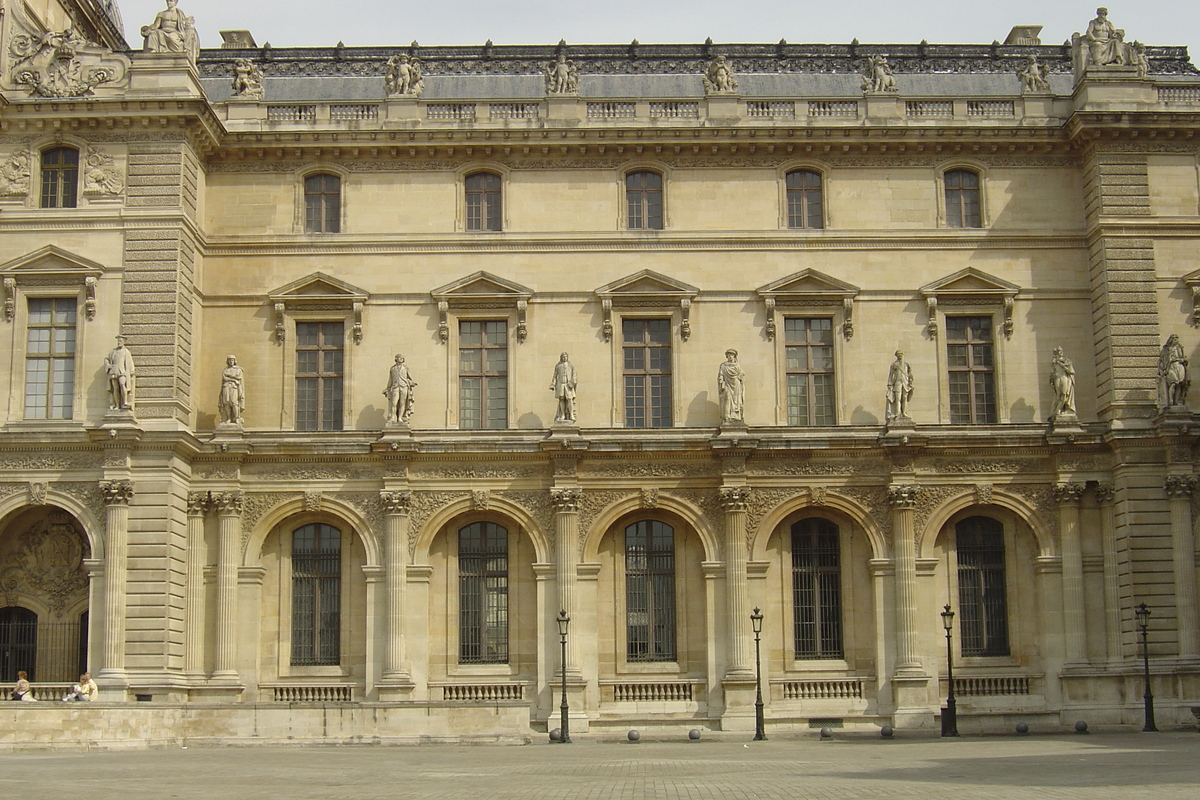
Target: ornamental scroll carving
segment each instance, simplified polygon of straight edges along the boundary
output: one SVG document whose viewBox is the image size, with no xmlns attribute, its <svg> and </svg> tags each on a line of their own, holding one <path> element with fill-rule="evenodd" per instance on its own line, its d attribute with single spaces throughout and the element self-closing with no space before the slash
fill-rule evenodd
<svg viewBox="0 0 1200 800">
<path fill-rule="evenodd" d="M 68 512 L 52 510 L 29 523 L 24 531 L 0 541 L 0 563 L 6 566 L 0 573 L 0 593 L 11 598 L 22 593 L 35 596 L 47 602 L 55 616 L 61 616 L 67 608 L 85 599 L 88 586 L 88 577 L 82 561 L 88 556 L 87 542 L 75 519 Z"/>
<path fill-rule="evenodd" d="M 95 88 L 103 84 L 120 82 L 126 74 L 129 63 L 128 59 L 88 40 L 71 27 L 63 30 L 32 33 L 24 32 L 13 34 L 8 51 L 14 63 L 10 71 L 12 82 L 26 87 L 32 96 L 47 98 L 71 98 L 92 96 Z"/>
<path fill-rule="evenodd" d="M 524 509 L 539 527 L 548 544 L 553 545 L 555 538 L 555 530 L 552 517 L 552 498 L 550 493 L 543 490 L 530 490 L 524 491 L 513 490 L 497 492 L 497 496 Z"/>
<path fill-rule="evenodd" d="M 18 197 L 23 198 L 29 195 L 32 159 L 32 152 L 28 148 L 11 154 L 0 166 L 0 197 Z"/>
<path fill-rule="evenodd" d="M 424 526 L 434 512 L 457 501 L 471 496 L 469 492 L 463 491 L 429 492 L 422 491 L 411 493 L 409 536 L 409 554 L 410 558 L 414 557 L 417 542 Z"/>
<path fill-rule="evenodd" d="M 605 509 L 618 502 L 634 495 L 634 491 L 627 489 L 609 490 L 585 491 L 582 496 L 579 509 L 579 539 L 577 543 L 581 553 L 588 534 L 594 523 L 597 516 Z"/>
<path fill-rule="evenodd" d="M 85 155 L 82 169 L 84 180 L 84 195 L 103 197 L 118 197 L 124 189 L 125 183 L 123 172 L 112 156 L 93 147 L 89 146 Z"/>
</svg>

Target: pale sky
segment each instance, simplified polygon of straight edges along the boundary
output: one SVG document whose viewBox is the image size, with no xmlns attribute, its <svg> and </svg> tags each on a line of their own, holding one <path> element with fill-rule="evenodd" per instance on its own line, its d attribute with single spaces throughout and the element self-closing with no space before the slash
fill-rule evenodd
<svg viewBox="0 0 1200 800">
<path fill-rule="evenodd" d="M 259 45 L 269 41 L 274 47 L 333 46 L 340 40 L 348 46 L 405 46 L 415 39 L 423 45 L 517 44 L 590 43 L 700 43 L 710 36 L 715 43 L 774 43 L 783 38 L 792 43 L 845 43 L 856 37 L 862 43 L 988 43 L 1003 39 L 1015 24 L 1041 24 L 1044 44 L 1059 44 L 1087 26 L 1097 7 L 1091 2 L 1032 0 L 911 0 L 890 3 L 879 0 L 597 0 L 418 0 L 407 2 L 376 0 L 180 0 L 180 8 L 195 18 L 203 47 L 220 47 L 220 29 L 249 29 Z M 1110 21 L 1126 31 L 1126 41 L 1139 40 L 1150 45 L 1189 45 L 1194 64 L 1200 56 L 1200 2 L 1196 0 L 1123 0 L 1108 4 Z M 151 22 L 165 0 L 118 0 L 131 47 L 141 47 L 140 27 Z"/>
</svg>

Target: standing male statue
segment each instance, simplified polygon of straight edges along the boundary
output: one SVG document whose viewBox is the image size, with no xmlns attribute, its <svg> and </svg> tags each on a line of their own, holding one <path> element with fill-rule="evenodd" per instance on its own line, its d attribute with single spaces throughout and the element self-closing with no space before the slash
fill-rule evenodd
<svg viewBox="0 0 1200 800">
<path fill-rule="evenodd" d="M 888 422 L 895 420 L 909 420 L 908 404 L 911 399 L 913 391 L 913 378 L 911 366 L 903 360 L 903 351 L 895 351 L 896 360 L 891 364 L 887 381 L 886 408 L 885 417 Z"/>
<path fill-rule="evenodd" d="M 744 410 L 745 372 L 737 361 L 738 355 L 736 349 L 730 349 L 725 352 L 726 360 L 720 365 L 718 373 L 718 391 L 721 410 L 722 424 L 733 422 L 742 422 Z"/>
<path fill-rule="evenodd" d="M 109 352 L 105 359 L 104 368 L 108 379 L 109 405 L 110 410 L 132 410 L 133 402 L 133 380 L 135 372 L 134 362 L 131 353 L 125 346 L 126 338 L 119 334 L 116 338 L 116 347 Z"/>
<path fill-rule="evenodd" d="M 1188 362 L 1178 336 L 1172 333 L 1161 349 L 1157 367 L 1158 381 L 1158 405 L 1160 409 L 1185 405 L 1186 398 L 1190 382 L 1187 378 L 1186 373 Z"/>
<path fill-rule="evenodd" d="M 387 423 L 407 423 L 413 413 L 414 395 L 413 388 L 418 385 L 412 378 L 405 364 L 405 360 L 402 354 L 396 354 L 393 366 L 390 371 L 388 384 L 383 393 L 388 399 Z"/>
<path fill-rule="evenodd" d="M 237 365 L 236 356 L 230 355 L 227 358 L 227 365 L 222 374 L 222 383 L 218 406 L 222 424 L 240 424 L 245 398 L 243 369 Z"/>
<path fill-rule="evenodd" d="M 576 393 L 577 379 L 576 370 L 569 360 L 569 353 L 563 352 L 560 356 L 560 361 L 555 365 L 552 381 L 549 388 L 553 391 L 558 402 L 555 423 L 576 423 Z"/>
<path fill-rule="evenodd" d="M 1075 372 L 1072 362 L 1066 357 L 1062 347 L 1056 347 L 1053 352 L 1050 379 L 1050 383 L 1055 393 L 1055 401 L 1052 411 L 1051 420 L 1062 417 L 1076 417 L 1075 396 Z"/>
</svg>

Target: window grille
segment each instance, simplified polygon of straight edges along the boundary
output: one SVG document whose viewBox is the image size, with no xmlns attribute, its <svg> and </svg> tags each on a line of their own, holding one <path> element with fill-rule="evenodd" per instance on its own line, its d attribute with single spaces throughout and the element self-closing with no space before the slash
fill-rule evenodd
<svg viewBox="0 0 1200 800">
<path fill-rule="evenodd" d="M 458 543 L 459 601 L 459 663 L 507 663 L 509 658 L 508 639 L 508 530 L 492 522 L 477 522 L 460 529 Z"/>
<path fill-rule="evenodd" d="M 627 657 L 630 662 L 667 662 L 676 660 L 675 566 L 674 534 L 671 526 L 656 520 L 642 520 L 625 528 L 626 605 Z"/>
<path fill-rule="evenodd" d="M 837 525 L 826 519 L 808 518 L 791 525 L 794 633 L 795 658 L 800 659 L 839 659 L 843 657 L 842 615 L 839 532 Z"/>
<path fill-rule="evenodd" d="M 459 381 L 460 385 L 459 424 L 461 429 L 507 429 L 507 379 L 508 375 L 507 322 L 503 320 L 476 321 L 464 320 L 459 322 Z"/>
<path fill-rule="evenodd" d="M 784 318 L 786 356 L 788 424 L 792 426 L 823 426 L 836 424 L 834 397 L 833 328 L 831 318 Z"/>
<path fill-rule="evenodd" d="M 31 682 L 72 682 L 87 669 L 87 612 L 83 613 L 78 621 L 48 622 L 39 619 L 37 614 L 31 610 L 20 606 L 0 607 L 0 683 L 10 684 L 16 681 L 16 673 L 23 669 Z M 60 699 L 62 694 L 49 698 L 35 694 L 40 699 Z"/>
<path fill-rule="evenodd" d="M 79 157 L 78 150 L 68 147 L 59 147 L 43 151 L 41 155 L 41 189 L 40 204 L 41 208 L 75 208 L 77 204 Z"/>
<path fill-rule="evenodd" d="M 291 122 L 316 123 L 316 105 L 269 105 L 267 109 L 267 121 L 272 122 Z"/>
<path fill-rule="evenodd" d="M 631 428 L 648 428 L 670 427 L 672 423 L 672 368 L 671 325 L 669 319 L 654 319 L 628 318 L 623 320 L 623 338 L 625 425 Z"/>
<path fill-rule="evenodd" d="M 949 374 L 950 414 L 952 424 L 987 424 L 996 422 L 992 319 L 987 316 L 955 316 L 946 318 L 947 361 Z"/>
<path fill-rule="evenodd" d="M 344 322 L 297 322 L 296 366 L 296 430 L 306 431 L 342 429 Z"/>
<path fill-rule="evenodd" d="M 971 517 L 956 524 L 956 548 L 959 604 L 960 648 L 963 656 L 1008 656 L 1010 651 L 1009 644 L 1006 591 L 1006 564 L 1003 526 L 999 521 L 986 517 Z"/>
<path fill-rule="evenodd" d="M 76 338 L 76 300 L 72 298 L 29 299 L 25 383 L 25 418 L 30 419 L 68 419 L 72 418 L 74 385 Z"/>
<path fill-rule="evenodd" d="M 340 663 L 341 597 L 341 531 L 327 524 L 313 523 L 295 530 L 292 535 L 292 665 L 336 665 Z"/>
</svg>

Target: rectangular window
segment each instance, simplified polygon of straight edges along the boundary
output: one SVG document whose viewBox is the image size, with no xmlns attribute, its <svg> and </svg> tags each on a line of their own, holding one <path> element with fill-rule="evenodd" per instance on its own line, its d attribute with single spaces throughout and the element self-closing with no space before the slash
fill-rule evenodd
<svg viewBox="0 0 1200 800">
<path fill-rule="evenodd" d="M 672 526 L 656 520 L 642 520 L 625 529 L 627 645 L 627 659 L 632 662 L 676 661 L 675 588 L 675 552 Z"/>
<path fill-rule="evenodd" d="M 961 652 L 963 656 L 1007 656 L 1010 652 L 1007 620 L 1005 547 L 1002 524 L 995 520 L 987 517 L 973 517 L 956 524 L 957 575 L 959 591 Z"/>
<path fill-rule="evenodd" d="M 327 430 L 341 430 L 343 426 L 343 392 L 344 322 L 297 322 L 296 367 L 296 430 L 306 431 Z"/>
<path fill-rule="evenodd" d="M 323 173 L 308 176 L 305 180 L 305 233 L 340 233 L 341 205 L 341 179 L 336 175 Z"/>
<path fill-rule="evenodd" d="M 947 226 L 953 228 L 982 228 L 980 194 L 980 181 L 978 173 L 968 170 L 952 170 L 944 173 L 943 178 L 945 192 L 946 214 Z"/>
<path fill-rule="evenodd" d="M 951 424 L 987 424 L 996 422 L 992 320 L 987 316 L 946 317 L 946 332 L 949 378 Z"/>
<path fill-rule="evenodd" d="M 800 659 L 841 659 L 843 655 L 839 535 L 838 527 L 830 521 L 811 517 L 791 526 L 795 658 Z"/>
<path fill-rule="evenodd" d="M 795 229 L 823 229 L 821 174 L 810 170 L 796 170 L 786 174 L 786 187 L 788 227 Z"/>
<path fill-rule="evenodd" d="M 340 661 L 341 537 L 340 530 L 326 524 L 308 524 L 294 531 L 292 537 L 292 646 L 291 663 L 298 666 L 315 665 L 337 665 Z"/>
<path fill-rule="evenodd" d="M 623 324 L 623 351 L 624 375 L 625 426 L 635 428 L 672 427 L 672 381 L 671 323 L 669 319 L 624 319 Z"/>
<path fill-rule="evenodd" d="M 459 576 L 459 663 L 508 663 L 508 530 L 492 522 L 477 522 L 459 530 L 458 566 Z"/>
<path fill-rule="evenodd" d="M 664 226 L 663 221 L 663 178 L 659 173 L 650 171 L 630 172 L 626 177 L 627 225 L 629 229 L 663 230 Z"/>
<path fill-rule="evenodd" d="M 836 424 L 834 401 L 833 325 L 830 318 L 786 318 L 784 322 L 786 355 L 787 397 L 788 425 L 793 426 L 823 426 Z"/>
<path fill-rule="evenodd" d="M 29 299 L 28 304 L 28 325 L 25 373 L 25 418 L 30 419 L 72 419 L 75 364 L 76 334 L 76 302 L 74 298 L 55 298 L 51 299 Z"/>
<path fill-rule="evenodd" d="M 68 147 L 60 147 L 43 151 L 41 158 L 41 184 L 40 207 L 45 208 L 75 208 L 77 204 L 79 161 L 79 151 Z"/>
<path fill-rule="evenodd" d="M 492 173 L 476 173 L 467 177 L 465 183 L 466 213 L 467 211 L 466 227 L 467 231 L 500 231 L 502 227 L 502 182 L 500 176 Z"/>
<path fill-rule="evenodd" d="M 507 322 L 503 320 L 459 321 L 459 406 L 460 414 L 459 425 L 461 429 L 507 429 L 508 360 L 507 345 Z"/>
</svg>

